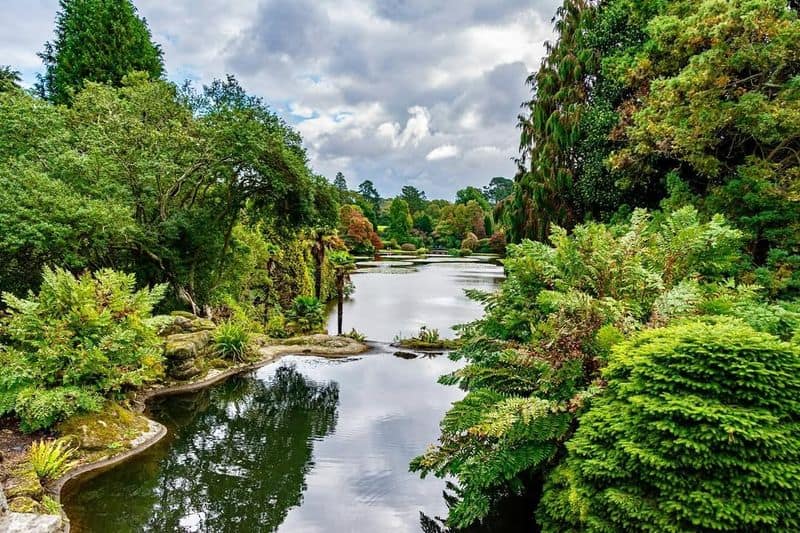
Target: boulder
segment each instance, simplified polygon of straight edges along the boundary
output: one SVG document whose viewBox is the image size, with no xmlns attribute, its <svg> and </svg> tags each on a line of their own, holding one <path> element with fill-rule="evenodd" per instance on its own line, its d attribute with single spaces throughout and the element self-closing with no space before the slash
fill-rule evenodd
<svg viewBox="0 0 800 533">
<path fill-rule="evenodd" d="M 198 318 L 193 314 L 189 312 L 183 311 L 172 311 L 170 314 L 171 316 L 178 317 L 186 318 L 192 320 L 190 319 Z"/>
<path fill-rule="evenodd" d="M 190 321 L 190 331 L 196 332 L 205 331 L 211 331 L 216 329 L 216 324 L 212 320 L 204 318 L 196 318 Z"/>
<path fill-rule="evenodd" d="M 164 352 L 168 361 L 182 361 L 187 359 L 194 358 L 201 354 L 211 342 L 211 336 L 209 331 L 198 331 L 191 333 L 184 333 L 171 335 L 166 338 Z"/>
</svg>

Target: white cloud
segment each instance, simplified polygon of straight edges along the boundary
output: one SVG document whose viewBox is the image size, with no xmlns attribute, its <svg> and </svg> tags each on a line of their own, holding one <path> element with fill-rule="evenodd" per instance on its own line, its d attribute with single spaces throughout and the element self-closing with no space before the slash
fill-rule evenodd
<svg viewBox="0 0 800 533">
<path fill-rule="evenodd" d="M 430 151 L 426 156 L 426 160 L 430 161 L 434 161 L 451 158 L 458 156 L 459 150 L 457 146 L 453 145 L 443 145 Z"/>
<path fill-rule="evenodd" d="M 247 90 L 261 96 L 303 135 L 314 170 L 330 177 L 342 170 L 352 185 L 371 178 L 384 196 L 395 195 L 403 184 L 411 183 L 426 190 L 429 197 L 450 197 L 465 185 L 483 185 L 493 176 L 514 174 L 518 140 L 516 121 L 520 103 L 530 96 L 524 80 L 538 65 L 545 40 L 553 38 L 550 20 L 560 0 L 408 0 L 389 2 L 382 0 L 254 0 L 250 2 L 229 2 L 225 0 L 135 0 L 140 13 L 146 17 L 154 37 L 163 46 L 168 74 L 177 83 L 188 77 L 202 84 L 230 73 L 236 76 Z M 23 71 L 26 83 L 33 83 L 39 64 L 35 54 L 51 36 L 59 0 L 4 0 L 5 25 L 25 30 L 0 37 L 0 58 Z M 447 155 L 448 165 L 432 164 Z"/>
</svg>

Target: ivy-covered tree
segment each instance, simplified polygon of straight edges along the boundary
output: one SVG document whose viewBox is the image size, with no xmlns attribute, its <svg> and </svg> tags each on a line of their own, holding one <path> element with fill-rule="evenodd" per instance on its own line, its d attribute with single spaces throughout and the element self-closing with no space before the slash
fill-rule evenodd
<svg viewBox="0 0 800 533">
<path fill-rule="evenodd" d="M 139 16 L 131 0 L 60 0 L 60 10 L 56 16 L 55 41 L 45 43 L 44 50 L 40 54 L 45 66 L 45 73 L 39 78 L 38 89 L 40 94 L 55 103 L 69 103 L 76 92 L 81 89 L 87 80 L 119 86 L 125 76 L 135 71 L 145 72 L 153 79 L 159 79 L 163 73 L 162 48 L 153 42 L 145 20 Z"/>
<path fill-rule="evenodd" d="M 800 347 L 755 330 L 736 319 L 716 319 L 684 323 L 645 332 L 615 347 L 603 377 L 608 383 L 606 393 L 594 401 L 590 410 L 580 418 L 579 429 L 567 445 L 568 459 L 549 476 L 540 508 L 540 522 L 548 532 L 646 531 L 651 532 L 714 531 L 795 531 L 800 529 L 800 366 Z"/>
</svg>

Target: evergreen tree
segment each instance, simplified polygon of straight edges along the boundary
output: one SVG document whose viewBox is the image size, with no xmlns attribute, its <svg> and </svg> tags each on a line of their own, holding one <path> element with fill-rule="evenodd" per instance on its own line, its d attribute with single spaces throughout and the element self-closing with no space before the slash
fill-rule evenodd
<svg viewBox="0 0 800 533">
<path fill-rule="evenodd" d="M 646 331 L 615 347 L 611 361 L 603 374 L 608 383 L 607 390 L 580 419 L 580 427 L 568 445 L 568 458 L 549 478 L 540 509 L 540 519 L 545 531 L 637 531 L 662 532 L 703 531 L 800 531 L 800 365 L 800 349 L 731 318 L 719 318 Z"/>
<path fill-rule="evenodd" d="M 371 180 L 365 180 L 359 185 L 358 190 L 359 194 L 368 202 L 372 205 L 373 211 L 377 214 L 380 210 L 380 206 L 381 198 L 376 188 Z"/>
<path fill-rule="evenodd" d="M 389 233 L 391 237 L 400 241 L 407 239 L 413 226 L 413 220 L 411 216 L 408 204 L 403 198 L 395 198 L 390 205 L 389 214 Z"/>
<path fill-rule="evenodd" d="M 342 172 L 337 172 L 337 173 L 333 182 L 334 187 L 342 193 L 346 193 L 348 190 L 347 182 Z"/>
<path fill-rule="evenodd" d="M 37 86 L 40 94 L 55 103 L 70 103 L 73 93 L 78 91 L 86 80 L 120 86 L 124 76 L 133 71 L 143 71 L 155 80 L 163 75 L 163 63 L 161 46 L 153 43 L 145 20 L 138 16 L 136 8 L 130 0 L 61 0 L 59 12 L 56 19 L 55 40 L 45 44 L 44 51 L 39 54 L 43 61 L 46 69 Z"/>
</svg>

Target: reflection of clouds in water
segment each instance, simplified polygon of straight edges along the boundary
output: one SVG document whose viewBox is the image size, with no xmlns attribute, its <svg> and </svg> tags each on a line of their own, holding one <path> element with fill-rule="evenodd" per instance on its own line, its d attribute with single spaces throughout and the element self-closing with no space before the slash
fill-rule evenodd
<svg viewBox="0 0 800 533">
<path fill-rule="evenodd" d="M 384 353 L 365 356 L 361 364 L 326 368 L 326 364 L 310 364 L 313 358 L 296 362 L 298 370 L 317 382 L 324 376 L 340 384 L 339 421 L 335 432 L 314 446 L 315 467 L 309 472 L 303 506 L 292 510 L 280 530 L 290 532 L 356 531 L 419 531 L 419 510 L 432 515 L 445 513 L 442 497 L 443 483 L 436 478 L 423 480 L 408 471 L 408 462 L 438 436 L 438 422 L 451 403 L 463 395 L 456 387 L 445 387 L 437 383 L 438 377 L 456 368 L 457 364 L 444 357 L 406 361 Z"/>
<path fill-rule="evenodd" d="M 423 264 L 412 270 L 403 268 L 370 268 L 351 277 L 356 290 L 344 304 L 343 328 L 346 332 L 354 328 L 372 340 L 388 341 L 397 336 L 410 336 L 416 334 L 422 324 L 440 331 L 441 336 L 453 338 L 452 325 L 473 321 L 482 314 L 482 306 L 466 297 L 464 289 L 495 291 L 503 273 L 502 267 L 488 263 L 470 262 L 456 262 L 451 261 Z M 334 305 L 329 318 L 329 332 L 336 329 L 336 310 Z M 389 274 L 404 273 L 403 277 Z"/>
</svg>

